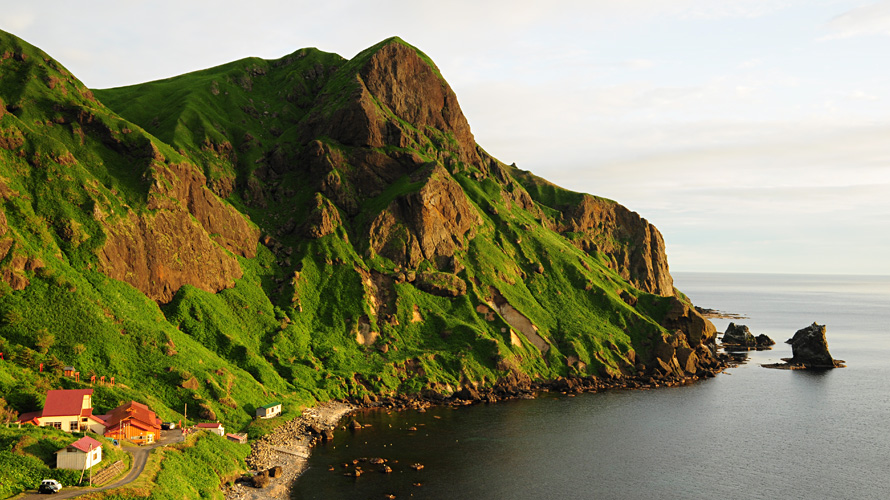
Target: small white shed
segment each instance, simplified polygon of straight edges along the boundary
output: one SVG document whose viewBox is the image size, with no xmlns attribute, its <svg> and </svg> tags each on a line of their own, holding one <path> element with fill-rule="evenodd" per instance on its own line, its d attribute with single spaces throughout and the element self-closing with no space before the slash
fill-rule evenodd
<svg viewBox="0 0 890 500">
<path fill-rule="evenodd" d="M 58 469 L 69 469 L 82 470 L 93 466 L 99 463 L 102 459 L 102 447 L 101 443 L 92 437 L 86 436 L 61 449 L 56 452 Z"/>
<path fill-rule="evenodd" d="M 259 418 L 270 418 L 275 417 L 281 414 L 282 408 L 282 403 L 278 402 L 274 402 L 264 406 L 258 407 L 256 410 L 256 416 Z"/>
<path fill-rule="evenodd" d="M 195 426 L 200 430 L 207 430 L 222 437 L 226 436 L 225 435 L 225 430 L 223 424 L 216 422 L 218 423 L 200 423 Z"/>
</svg>

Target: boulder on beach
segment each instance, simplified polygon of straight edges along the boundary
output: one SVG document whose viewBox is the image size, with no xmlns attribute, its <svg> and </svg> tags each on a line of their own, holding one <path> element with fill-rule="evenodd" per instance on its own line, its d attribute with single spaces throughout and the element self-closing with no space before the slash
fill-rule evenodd
<svg viewBox="0 0 890 500">
<path fill-rule="evenodd" d="M 264 488 L 269 485 L 270 481 L 267 471 L 263 471 L 252 477 L 253 486 L 256 488 Z"/>
</svg>

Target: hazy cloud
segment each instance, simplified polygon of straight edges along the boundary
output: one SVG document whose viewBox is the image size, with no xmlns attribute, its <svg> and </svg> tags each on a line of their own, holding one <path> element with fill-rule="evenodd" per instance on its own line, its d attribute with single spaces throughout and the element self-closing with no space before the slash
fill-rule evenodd
<svg viewBox="0 0 890 500">
<path fill-rule="evenodd" d="M 881 35 L 885 36 L 890 35 L 890 0 L 880 2 L 852 9 L 834 18 L 825 25 L 823 29 L 829 33 L 821 38 L 824 40 L 839 39 L 852 37 Z"/>
</svg>

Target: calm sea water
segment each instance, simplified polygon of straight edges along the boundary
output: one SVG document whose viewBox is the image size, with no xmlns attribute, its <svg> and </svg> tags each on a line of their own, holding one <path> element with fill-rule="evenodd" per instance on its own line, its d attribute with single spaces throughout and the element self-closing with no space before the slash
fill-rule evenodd
<svg viewBox="0 0 890 500">
<path fill-rule="evenodd" d="M 778 342 L 772 351 L 750 352 L 747 363 L 692 386 L 644 391 L 616 391 L 572 397 L 546 394 L 536 399 L 460 408 L 438 408 L 422 412 L 368 412 L 357 417 L 372 428 L 338 433 L 334 442 L 314 449 L 307 472 L 296 482 L 294 499 L 380 498 L 392 493 L 397 498 L 462 499 L 622 498 L 637 499 L 710 499 L 718 498 L 867 499 L 890 497 L 890 277 L 675 273 L 676 285 L 698 305 L 750 316 L 735 322 L 747 324 L 754 334 L 765 333 Z M 827 337 L 833 357 L 846 360 L 848 368 L 819 372 L 773 370 L 760 367 L 792 355 L 784 340 L 814 321 L 828 326 Z M 345 477 L 339 464 L 360 457 L 382 457 L 390 460 L 393 474 L 370 472 L 358 478 Z M 414 461 L 426 465 L 420 472 L 408 468 Z M 714 320 L 720 332 L 730 320 Z"/>
</svg>

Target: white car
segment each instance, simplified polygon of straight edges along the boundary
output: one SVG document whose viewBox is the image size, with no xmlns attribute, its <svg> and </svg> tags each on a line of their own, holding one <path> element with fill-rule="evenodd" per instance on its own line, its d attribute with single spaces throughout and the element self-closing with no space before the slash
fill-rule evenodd
<svg viewBox="0 0 890 500">
<path fill-rule="evenodd" d="M 38 489 L 38 493 L 58 493 L 62 489 L 62 485 L 56 480 L 52 479 L 44 479 L 41 483 Z"/>
</svg>

